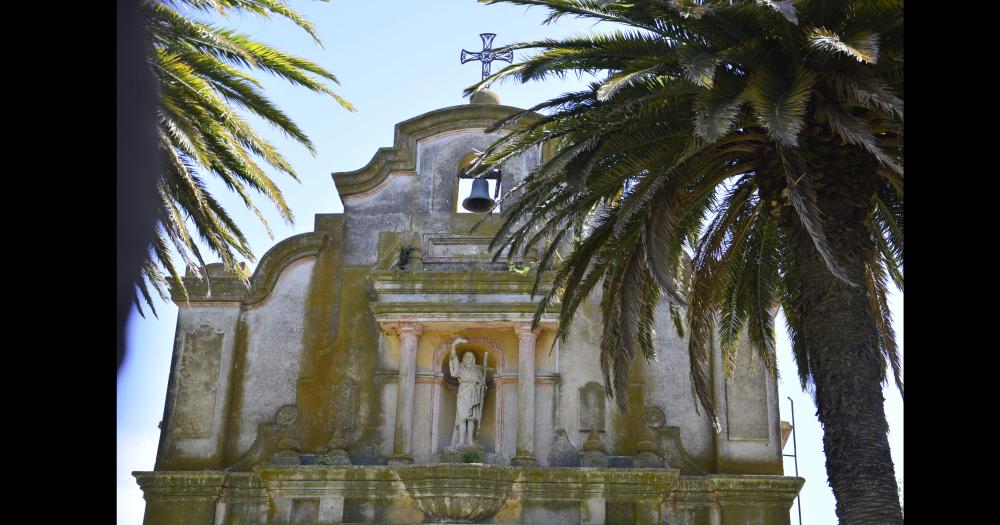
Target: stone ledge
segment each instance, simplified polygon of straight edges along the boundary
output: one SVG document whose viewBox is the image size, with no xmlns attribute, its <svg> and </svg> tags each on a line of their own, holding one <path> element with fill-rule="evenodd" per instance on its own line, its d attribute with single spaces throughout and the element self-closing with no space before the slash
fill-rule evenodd
<svg viewBox="0 0 1000 525">
<path fill-rule="evenodd" d="M 804 478 L 766 475 L 741 475 L 713 474 L 702 477 L 694 477 L 682 476 L 669 495 L 669 499 L 679 503 L 706 504 L 710 501 L 717 501 L 724 506 L 732 505 L 775 506 L 789 507 L 805 482 Z"/>
<path fill-rule="evenodd" d="M 148 501 L 157 500 L 175 500 L 217 498 L 227 476 L 225 472 L 211 471 L 183 471 L 159 472 L 137 471 L 132 473 L 144 494 L 144 498 Z"/>
<path fill-rule="evenodd" d="M 370 273 L 375 291 L 380 292 L 391 291 L 397 293 L 404 290 L 411 290 L 423 293 L 466 293 L 470 291 L 495 291 L 525 293 L 530 293 L 535 281 L 535 274 L 519 275 L 510 271 L 439 271 L 381 270 Z M 540 286 L 540 292 L 544 291 L 546 286 L 551 284 L 557 272 L 551 271 L 543 271 Z"/>
<path fill-rule="evenodd" d="M 270 498 L 360 498 L 372 501 L 382 501 L 412 498 L 422 499 L 425 506 L 437 504 L 436 498 L 444 494 L 462 494 L 485 501 L 560 502 L 570 503 L 596 499 L 608 502 L 661 501 L 682 508 L 695 508 L 718 504 L 723 508 L 755 507 L 788 509 L 803 484 L 804 478 L 763 475 L 729 475 L 683 476 L 676 469 L 640 469 L 506 466 L 459 464 L 427 464 L 396 467 L 384 466 L 291 466 L 257 465 L 251 474 L 229 474 L 213 471 L 133 472 L 148 501 L 212 500 L 228 487 L 240 487 L 250 499 L 255 499 L 257 484 Z"/>
<path fill-rule="evenodd" d="M 418 322 L 453 321 L 515 321 L 522 322 L 531 321 L 538 306 L 536 302 L 519 302 L 499 303 L 487 302 L 479 303 L 445 304 L 438 302 L 419 302 L 389 303 L 371 302 L 370 307 L 379 322 L 404 321 Z M 547 316 L 542 321 L 557 321 L 558 304 L 550 304 L 545 313 L 552 313 L 552 319 Z"/>
</svg>

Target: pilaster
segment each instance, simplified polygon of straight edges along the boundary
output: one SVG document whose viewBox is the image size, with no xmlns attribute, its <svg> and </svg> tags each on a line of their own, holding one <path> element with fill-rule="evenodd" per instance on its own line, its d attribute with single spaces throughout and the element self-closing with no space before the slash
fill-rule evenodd
<svg viewBox="0 0 1000 525">
<path fill-rule="evenodd" d="M 422 332 L 422 325 L 415 323 L 402 323 L 397 326 L 396 331 L 400 341 L 400 347 L 396 409 L 396 417 L 393 454 L 387 462 L 391 465 L 413 464 L 412 449 L 412 438 L 416 360 L 416 354 L 419 337 Z"/>
</svg>

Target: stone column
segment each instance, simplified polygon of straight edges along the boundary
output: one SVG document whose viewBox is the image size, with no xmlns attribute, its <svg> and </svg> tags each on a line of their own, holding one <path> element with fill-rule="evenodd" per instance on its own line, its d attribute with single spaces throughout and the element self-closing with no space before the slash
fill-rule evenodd
<svg viewBox="0 0 1000 525">
<path fill-rule="evenodd" d="M 531 323 L 515 323 L 514 328 L 519 340 L 518 377 L 518 389 L 517 446 L 515 455 L 511 461 L 511 465 L 522 466 L 532 466 L 537 464 L 534 454 L 534 433 L 535 383 L 535 347 L 537 334 L 531 330 Z"/>
<path fill-rule="evenodd" d="M 388 465 L 404 465 L 413 463 L 412 452 L 412 422 L 414 406 L 415 372 L 417 345 L 419 336 L 422 332 L 422 327 L 418 324 L 407 323 L 397 326 L 397 333 L 400 340 L 400 347 L 397 396 L 396 403 L 396 418 L 393 455 L 389 458 Z"/>
<path fill-rule="evenodd" d="M 718 493 L 714 491 L 709 496 L 709 525 L 722 525 L 722 510 L 720 502 L 719 503 Z"/>
<path fill-rule="evenodd" d="M 592 495 L 581 501 L 581 525 L 605 525 L 606 521 L 606 500 L 598 495 Z"/>
</svg>

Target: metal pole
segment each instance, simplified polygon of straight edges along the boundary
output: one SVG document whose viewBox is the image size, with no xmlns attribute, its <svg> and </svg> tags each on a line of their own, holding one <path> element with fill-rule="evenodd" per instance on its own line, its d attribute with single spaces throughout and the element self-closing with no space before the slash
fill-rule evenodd
<svg viewBox="0 0 1000 525">
<path fill-rule="evenodd" d="M 797 451 L 796 434 L 797 428 L 795 423 L 794 402 L 790 396 L 786 397 L 790 402 L 791 406 L 792 424 L 793 454 L 795 469 L 795 476 L 799 478 L 799 474 L 797 462 Z M 801 504 L 800 494 L 797 494 L 796 498 L 798 511 L 799 525 L 802 525 Z"/>
</svg>

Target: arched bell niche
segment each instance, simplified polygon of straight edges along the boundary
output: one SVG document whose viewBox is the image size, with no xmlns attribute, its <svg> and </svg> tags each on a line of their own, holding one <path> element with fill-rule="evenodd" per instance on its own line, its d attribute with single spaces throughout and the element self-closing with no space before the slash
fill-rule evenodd
<svg viewBox="0 0 1000 525">
<path fill-rule="evenodd" d="M 460 362 L 468 351 L 476 356 L 476 365 L 482 365 L 484 356 L 488 351 L 488 367 L 492 369 L 487 376 L 486 391 L 480 425 L 479 442 L 485 449 L 487 453 L 495 453 L 502 434 L 503 418 L 503 396 L 500 396 L 496 374 L 504 368 L 504 358 L 502 348 L 492 338 L 479 336 L 463 336 L 468 342 L 457 346 L 456 353 Z M 451 444 L 454 429 L 458 380 L 450 374 L 448 361 L 453 338 L 439 345 L 433 357 L 435 379 L 432 390 L 432 419 L 431 454 L 439 453 Z"/>
<path fill-rule="evenodd" d="M 463 208 L 462 203 L 465 198 L 471 195 L 473 180 L 469 178 L 463 178 L 469 171 L 478 158 L 480 153 L 476 151 L 472 151 L 460 157 L 457 163 L 456 174 L 456 178 L 457 182 L 456 186 L 455 199 L 456 206 L 454 211 L 457 213 L 473 213 Z M 501 183 L 496 179 L 493 178 L 489 179 L 485 179 L 487 183 L 487 191 L 489 196 L 494 196 L 497 191 L 496 185 Z M 502 184 L 499 192 L 502 194 L 504 189 Z M 499 211 L 499 206 L 495 211 Z"/>
</svg>

